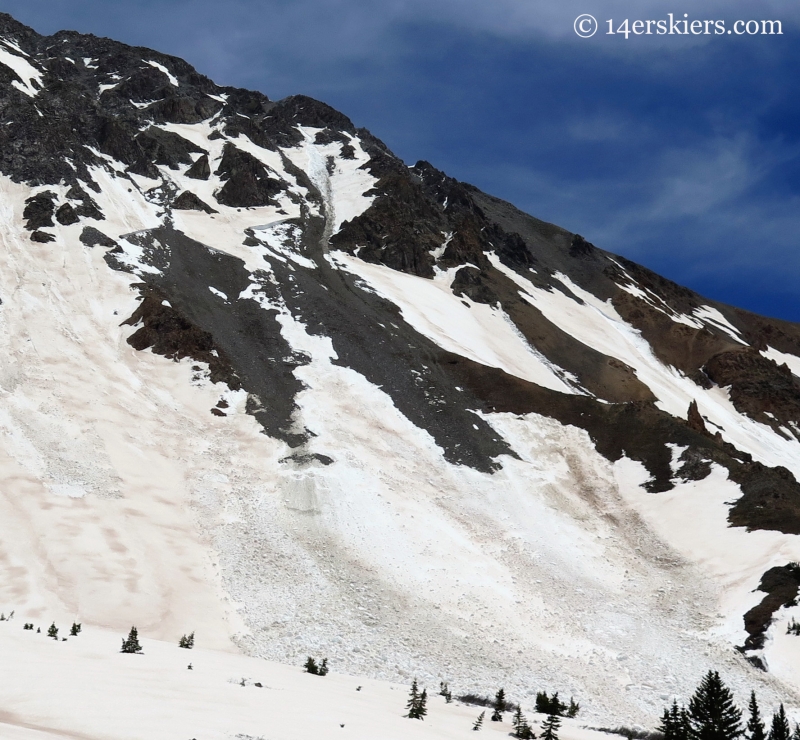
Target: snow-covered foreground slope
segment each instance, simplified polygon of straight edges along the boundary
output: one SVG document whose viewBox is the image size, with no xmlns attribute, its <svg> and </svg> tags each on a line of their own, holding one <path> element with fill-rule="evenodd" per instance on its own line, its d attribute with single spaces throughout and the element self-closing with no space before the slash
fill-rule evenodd
<svg viewBox="0 0 800 740">
<path fill-rule="evenodd" d="M 308 738 L 401 739 L 449 739 L 475 737 L 470 728 L 483 708 L 454 703 L 446 704 L 437 687 L 429 686 L 428 716 L 422 721 L 404 718 L 409 686 L 332 673 L 324 677 L 309 675 L 301 668 L 196 647 L 190 651 L 170 644 L 142 637 L 143 654 L 121 654 L 119 634 L 91 628 L 65 642 L 51 640 L 43 633 L 23 631 L 20 621 L 0 622 L 0 653 L 4 657 L 0 686 L 0 735 L 6 740 L 60 740 L 67 737 L 83 740 L 172 740 L 182 738 L 201 740 L 299 740 Z M 599 740 L 610 736 L 582 728 L 577 721 L 566 720 L 561 732 L 562 740 Z M 506 737 L 510 729 L 511 713 L 506 713 L 504 723 L 484 722 L 482 738 Z M 531 723 L 544 718 L 528 712 Z"/>
</svg>

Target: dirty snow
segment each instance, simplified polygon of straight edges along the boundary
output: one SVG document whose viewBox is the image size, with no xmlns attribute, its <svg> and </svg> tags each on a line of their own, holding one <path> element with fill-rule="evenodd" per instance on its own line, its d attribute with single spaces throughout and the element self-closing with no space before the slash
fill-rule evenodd
<svg viewBox="0 0 800 740">
<path fill-rule="evenodd" d="M 136 328 L 120 324 L 136 309 L 135 277 L 107 269 L 101 248 L 87 248 L 77 240 L 82 226 L 55 227 L 56 244 L 32 244 L 19 226 L 28 189 L 0 177 L 0 439 L 0 473 L 13 484 L 0 492 L 0 608 L 32 620 L 83 621 L 87 637 L 59 645 L 22 632 L 7 640 L 0 621 L 0 645 L 22 668 L 0 687 L 2 706 L 24 707 L 26 717 L 0 717 L 20 737 L 119 731 L 119 737 L 279 735 L 264 719 L 298 702 L 292 717 L 305 715 L 312 686 L 352 686 L 342 677 L 317 678 L 234 654 L 236 650 L 297 665 L 309 654 L 326 655 L 344 672 L 406 682 L 416 675 L 432 688 L 443 678 L 458 690 L 491 693 L 501 685 L 528 706 L 540 688 L 576 696 L 587 720 L 651 724 L 673 695 L 684 701 L 708 667 L 719 668 L 743 701 L 754 686 L 766 702 L 799 700 L 772 678 L 755 672 L 732 650 L 760 568 L 795 552 L 783 536 L 754 537 L 755 566 L 725 555 L 753 536 L 725 528 L 725 501 L 736 494 L 717 472 L 704 486 L 656 495 L 641 491 L 641 470 L 603 460 L 584 432 L 535 415 L 489 414 L 485 418 L 517 451 L 494 476 L 447 463 L 432 437 L 402 416 L 388 395 L 351 369 L 338 365 L 330 338 L 311 334 L 283 305 L 271 305 L 254 283 L 238 297 L 255 299 L 277 314 L 286 341 L 311 360 L 294 371 L 303 383 L 292 424 L 312 433 L 305 451 L 329 456 L 334 463 L 294 462 L 286 445 L 265 435 L 245 409 L 247 395 L 210 383 L 205 367 L 132 350 L 125 341 Z M 428 281 L 335 252 L 330 259 L 397 304 L 410 324 L 444 348 L 561 392 L 573 392 L 560 372 L 528 346 L 501 310 L 453 297 L 448 272 Z M 738 417 L 724 390 L 705 393 L 648 354 L 642 339 L 605 304 L 564 282 L 586 305 L 516 278 L 525 295 L 566 331 L 631 365 L 671 412 L 683 415 L 692 398 L 735 444 L 798 469 L 797 446 L 776 444 L 774 432 Z M 202 242 L 241 258 L 249 270 L 267 270 L 270 255 L 306 269 L 291 219 L 300 207 L 286 197 L 275 207 L 238 210 L 212 200 L 218 177 L 202 183 L 163 167 L 161 175 L 177 189 L 193 191 L 220 213 L 172 212 L 175 227 Z M 302 145 L 284 152 L 323 192 L 328 235 L 369 206 L 374 179 L 361 166 L 365 154 L 355 138 L 356 161 L 341 160 L 339 143 L 315 146 L 310 128 Z M 92 195 L 108 219 L 96 225 L 122 246 L 122 256 L 140 271 L 148 267 L 136 245 L 122 236 L 163 224 L 166 216 L 145 178 L 122 178 L 108 159 L 91 173 L 102 193 Z M 394 689 L 383 685 L 387 713 L 377 719 L 332 687 L 311 724 L 350 706 L 361 736 L 408 736 L 409 720 L 394 719 Z M 456 737 L 479 712 L 451 707 L 449 716 L 412 726 L 419 737 Z M 213 173 L 226 140 L 209 140 L 214 122 L 167 127 L 207 149 Z M 151 640 L 145 656 L 106 656 L 132 622 Z M 234 143 L 259 157 L 304 198 L 308 193 L 285 170 L 279 153 L 263 150 L 241 135 Z M 192 628 L 215 653 L 193 652 L 197 672 L 187 672 L 173 641 Z M 116 723 L 96 729 L 106 714 L 65 710 L 100 694 L 116 709 Z M 693 549 L 679 529 L 679 506 L 696 513 L 693 531 L 709 540 Z M 127 719 L 130 692 L 145 692 L 148 720 Z M 226 682 L 241 677 L 281 686 L 278 705 L 265 690 Z M 281 738 L 307 734 L 309 723 L 280 726 Z M 247 227 L 267 246 L 242 244 Z M 223 418 L 209 412 L 222 398 L 230 404 Z M 219 707 L 234 706 L 237 725 Z M 577 730 L 565 740 L 589 740 Z"/>
<path fill-rule="evenodd" d="M 304 740 L 309 737 L 346 737 L 358 740 L 391 739 L 448 740 L 465 737 L 483 708 L 453 702 L 448 705 L 438 693 L 438 684 L 428 684 L 428 714 L 423 722 L 403 717 L 410 686 L 337 673 L 336 668 L 324 678 L 307 674 L 302 668 L 204 649 L 202 632 L 197 634 L 198 645 L 192 650 L 177 648 L 178 630 L 169 642 L 155 640 L 145 631 L 138 632 L 144 653 L 129 655 L 118 652 L 124 632 L 87 627 L 76 637 L 68 637 L 67 642 L 55 641 L 43 634 L 50 622 L 36 621 L 43 629 L 42 635 L 21 629 L 26 615 L 18 614 L 11 622 L 0 622 L 0 645 L 4 658 L 4 670 L 0 685 L 0 735 L 7 740 L 62 740 L 66 737 L 93 740 L 165 740 L 196 737 L 205 740 L 249 739 Z M 579 720 L 566 720 L 559 735 L 565 740 L 607 740 L 608 736 L 582 728 Z M 506 738 L 510 725 L 510 711 L 502 724 L 486 720 L 482 731 L 490 738 Z M 524 707 L 529 722 L 537 729 L 543 717 Z M 62 634 L 68 632 L 69 620 L 60 624 Z"/>
</svg>

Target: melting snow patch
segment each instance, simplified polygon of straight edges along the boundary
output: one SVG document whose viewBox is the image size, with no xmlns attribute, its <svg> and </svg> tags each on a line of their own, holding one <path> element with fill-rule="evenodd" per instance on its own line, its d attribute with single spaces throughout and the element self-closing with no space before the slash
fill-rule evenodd
<svg viewBox="0 0 800 740">
<path fill-rule="evenodd" d="M 177 79 L 174 75 L 170 73 L 168 69 L 163 65 L 154 61 L 147 60 L 147 64 L 161 71 L 168 79 L 171 84 L 176 87 L 179 87 L 179 83 Z"/>
<path fill-rule="evenodd" d="M 706 305 L 695 309 L 693 315 L 708 324 L 727 333 L 731 338 L 740 343 L 746 344 L 742 338 L 739 332 L 718 310 Z"/>
<path fill-rule="evenodd" d="M 221 298 L 226 302 L 228 302 L 228 297 L 226 294 L 219 290 L 211 286 L 209 286 L 209 291 L 213 293 L 215 295 Z"/>
<path fill-rule="evenodd" d="M 134 273 L 141 276 L 142 273 L 161 275 L 161 271 L 146 262 L 144 250 L 141 246 L 134 244 L 124 238 L 120 240 L 119 245 L 122 251 L 113 253 L 118 262 L 131 268 Z"/>
<path fill-rule="evenodd" d="M 298 250 L 302 233 L 301 229 L 296 224 L 282 223 L 277 223 L 262 227 L 254 227 L 254 229 L 274 252 L 278 253 L 279 258 L 285 257 L 299 265 L 313 270 L 318 266 L 311 260 L 299 254 Z"/>
<path fill-rule="evenodd" d="M 800 357 L 794 355 L 781 352 L 773 348 L 768 346 L 766 350 L 761 351 L 762 356 L 772 360 L 779 365 L 786 364 L 794 375 L 800 379 Z"/>
<path fill-rule="evenodd" d="M 8 67 L 19 77 L 22 82 L 15 80 L 11 83 L 14 87 L 30 97 L 34 97 L 42 86 L 42 74 L 27 59 L 12 53 L 0 44 L 0 63 Z"/>
</svg>

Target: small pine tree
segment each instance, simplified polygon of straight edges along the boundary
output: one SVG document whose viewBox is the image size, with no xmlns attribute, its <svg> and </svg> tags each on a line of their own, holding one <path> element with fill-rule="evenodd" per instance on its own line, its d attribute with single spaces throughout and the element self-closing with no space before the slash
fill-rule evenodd
<svg viewBox="0 0 800 740">
<path fill-rule="evenodd" d="M 542 733 L 539 740 L 558 740 L 558 731 L 561 724 L 561 720 L 558 714 L 552 712 L 544 721 L 542 724 Z"/>
<path fill-rule="evenodd" d="M 52 623 L 47 632 L 48 637 L 50 637 L 54 639 L 58 639 L 58 629 L 55 624 L 56 623 Z"/>
<path fill-rule="evenodd" d="M 494 722 L 503 722 L 502 714 L 506 709 L 506 703 L 504 689 L 500 688 L 497 692 L 492 706 L 494 711 L 490 719 Z"/>
<path fill-rule="evenodd" d="M 770 731 L 768 736 L 768 740 L 791 740 L 791 730 L 785 712 L 783 704 L 780 704 L 778 711 L 774 713 Z"/>
<path fill-rule="evenodd" d="M 419 701 L 419 696 L 418 683 L 416 678 L 413 678 L 408 701 L 406 707 L 407 713 L 406 717 L 414 719 L 416 718 L 416 711 Z"/>
<path fill-rule="evenodd" d="M 423 690 L 419 697 L 419 701 L 417 707 L 416 718 L 422 720 L 423 720 L 425 715 L 427 715 L 427 690 L 423 688 Z"/>
<path fill-rule="evenodd" d="M 766 740 L 766 733 L 764 724 L 760 714 L 755 692 L 751 690 L 751 695 L 748 707 L 749 711 L 749 718 L 747 723 L 746 734 L 747 740 Z"/>
<path fill-rule="evenodd" d="M 445 702 L 449 704 L 452 700 L 452 694 L 447 683 L 440 681 L 440 688 L 439 695 L 445 697 Z"/>
<path fill-rule="evenodd" d="M 796 723 L 794 732 L 793 732 L 792 736 L 792 740 L 800 740 L 800 724 Z"/>
<path fill-rule="evenodd" d="M 306 672 L 315 675 L 319 675 L 319 668 L 314 658 L 309 656 L 304 666 Z"/>
<path fill-rule="evenodd" d="M 75 637 L 73 636 L 77 636 L 80 633 L 82 628 L 80 623 L 77 623 L 73 622 L 70 632 L 70 636 Z"/>
<path fill-rule="evenodd" d="M 580 704 L 575 702 L 573 697 L 571 697 L 569 707 L 567 708 L 566 715 L 567 717 L 572 718 L 576 717 L 580 710 Z"/>
<path fill-rule="evenodd" d="M 689 714 L 687 708 L 682 705 L 679 715 L 679 732 L 677 740 L 689 740 L 691 736 L 691 726 Z"/>
<path fill-rule="evenodd" d="M 122 642 L 121 652 L 131 654 L 140 654 L 143 650 L 138 639 L 138 632 L 136 627 L 132 626 L 127 639 L 123 639 Z"/>
<path fill-rule="evenodd" d="M 484 709 L 478 717 L 473 725 L 472 730 L 475 731 L 480 731 L 482 727 L 486 711 Z"/>
<path fill-rule="evenodd" d="M 179 648 L 192 649 L 194 645 L 194 637 L 195 633 L 193 632 L 188 635 L 184 635 L 180 638 L 179 643 Z"/>
<path fill-rule="evenodd" d="M 665 709 L 662 718 L 661 725 L 656 729 L 664 735 L 664 740 L 688 740 L 688 716 L 684 707 L 679 708 L 677 703 L 674 699 L 672 706 L 669 710 Z"/>
<path fill-rule="evenodd" d="M 512 721 L 513 732 L 512 737 L 518 738 L 524 740 L 530 740 L 535 737 L 526 719 L 521 710 L 521 707 L 518 706 L 514 714 Z"/>
<path fill-rule="evenodd" d="M 717 671 L 710 670 L 703 679 L 690 701 L 688 711 L 689 733 L 692 740 L 732 740 L 744 733 L 741 726 L 741 712 L 734 704 L 732 694 L 721 679 Z"/>
<path fill-rule="evenodd" d="M 328 659 L 324 657 L 319 667 L 318 675 L 322 676 L 326 676 L 329 672 L 328 663 Z"/>
</svg>

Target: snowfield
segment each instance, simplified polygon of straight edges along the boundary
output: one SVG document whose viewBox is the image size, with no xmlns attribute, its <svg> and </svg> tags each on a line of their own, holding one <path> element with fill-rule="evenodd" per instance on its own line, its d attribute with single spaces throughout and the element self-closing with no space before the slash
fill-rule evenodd
<svg viewBox="0 0 800 740">
<path fill-rule="evenodd" d="M 446 740 L 474 737 L 470 729 L 483 708 L 454 702 L 447 705 L 437 686 L 429 685 L 428 714 L 423 722 L 403 717 L 410 686 L 332 672 L 324 677 L 309 675 L 301 668 L 196 647 L 190 651 L 140 634 L 144 654 L 120 654 L 120 634 L 91 628 L 63 643 L 23 629 L 18 617 L 9 622 L 0 622 L 0 644 L 5 667 L 0 682 L 0 735 L 6 740 L 61 740 L 69 737 L 84 740 L 173 740 L 180 737 L 201 740 L 304 740 L 309 737 L 325 738 Z M 561 732 L 562 740 L 601 740 L 610 736 L 583 728 L 578 720 L 565 720 Z M 488 710 L 481 737 L 495 738 L 508 737 L 513 713 L 505 712 L 503 723 L 490 723 Z M 528 721 L 538 727 L 544 717 L 527 711 Z"/>
</svg>

